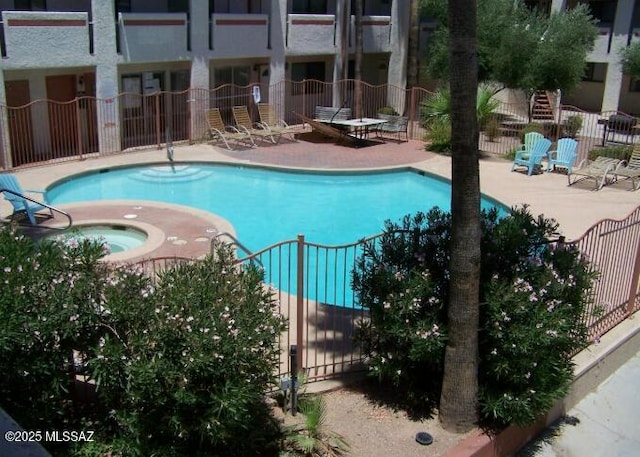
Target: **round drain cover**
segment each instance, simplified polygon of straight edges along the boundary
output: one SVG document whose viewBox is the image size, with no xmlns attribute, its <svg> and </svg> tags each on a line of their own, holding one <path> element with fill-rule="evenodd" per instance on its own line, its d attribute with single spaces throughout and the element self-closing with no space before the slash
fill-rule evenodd
<svg viewBox="0 0 640 457">
<path fill-rule="evenodd" d="M 416 434 L 416 441 L 421 444 L 424 445 L 429 445 L 433 443 L 433 438 L 429 433 L 425 432 L 420 432 Z"/>
</svg>

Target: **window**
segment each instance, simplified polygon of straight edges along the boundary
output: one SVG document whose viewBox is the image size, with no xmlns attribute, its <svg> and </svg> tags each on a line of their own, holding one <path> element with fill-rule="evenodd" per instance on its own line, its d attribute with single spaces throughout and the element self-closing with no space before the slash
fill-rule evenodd
<svg viewBox="0 0 640 457">
<path fill-rule="evenodd" d="M 607 68 L 607 64 L 601 63 L 587 63 L 585 68 L 585 72 L 582 80 L 589 82 L 604 82 L 605 80 Z"/>
<path fill-rule="evenodd" d="M 169 0 L 168 3 L 168 12 L 175 13 L 188 13 L 189 11 L 189 0 Z"/>
<path fill-rule="evenodd" d="M 633 77 L 630 79 L 629 92 L 640 92 L 640 78 L 636 77 Z"/>
<path fill-rule="evenodd" d="M 293 0 L 292 5 L 292 13 L 300 13 L 304 14 L 306 13 L 327 14 L 327 0 Z"/>
<path fill-rule="evenodd" d="M 240 86 L 245 86 L 250 84 L 250 67 L 246 66 L 240 66 L 238 67 L 222 67 L 214 69 L 214 76 L 215 88 L 226 84 L 232 84 Z"/>
<path fill-rule="evenodd" d="M 14 4 L 15 10 L 22 11 L 46 11 L 46 0 L 15 0 Z"/>
<path fill-rule="evenodd" d="M 131 12 L 131 0 L 117 0 L 116 2 L 115 9 L 116 15 L 121 12 L 123 13 L 127 13 Z"/>
<path fill-rule="evenodd" d="M 613 24 L 615 17 L 617 1 L 605 0 L 591 0 L 593 1 L 584 2 L 589 6 L 592 16 L 596 19 L 601 23 L 608 24 Z"/>
<path fill-rule="evenodd" d="M 315 80 L 324 82 L 326 73 L 325 62 L 304 62 L 302 63 L 292 63 L 291 68 L 291 79 L 295 82 L 310 81 L 304 84 L 293 84 L 293 94 L 296 95 L 303 93 L 312 93 L 321 91 L 322 86 L 309 80 Z"/>
<path fill-rule="evenodd" d="M 296 82 L 313 79 L 315 80 L 324 81 L 326 72 L 325 69 L 325 62 L 305 62 L 303 63 L 293 63 L 291 67 L 291 79 Z"/>
<path fill-rule="evenodd" d="M 209 10 L 211 14 L 216 13 L 220 13 L 225 14 L 229 13 L 240 14 L 253 14 L 262 13 L 262 0 L 209 0 Z"/>
</svg>

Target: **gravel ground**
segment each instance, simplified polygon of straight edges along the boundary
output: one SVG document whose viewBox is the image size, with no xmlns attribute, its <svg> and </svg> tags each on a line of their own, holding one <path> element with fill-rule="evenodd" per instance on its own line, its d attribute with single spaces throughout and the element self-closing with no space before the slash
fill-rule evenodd
<svg viewBox="0 0 640 457">
<path fill-rule="evenodd" d="M 443 430 L 436 416 L 424 420 L 410 418 L 406 412 L 378 403 L 368 398 L 366 394 L 352 388 L 341 388 L 341 389 L 322 394 L 325 400 L 326 412 L 325 427 L 343 436 L 351 447 L 348 455 L 355 456 L 380 457 L 444 456 L 448 451 L 475 431 L 464 434 L 455 434 Z M 417 432 L 427 431 L 433 438 L 433 444 L 426 446 L 417 443 L 415 439 Z"/>
</svg>

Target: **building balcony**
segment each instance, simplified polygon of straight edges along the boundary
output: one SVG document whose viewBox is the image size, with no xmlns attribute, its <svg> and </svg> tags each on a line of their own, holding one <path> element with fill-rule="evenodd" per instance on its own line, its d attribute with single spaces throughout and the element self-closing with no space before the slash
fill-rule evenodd
<svg viewBox="0 0 640 457">
<path fill-rule="evenodd" d="M 598 28 L 598 35 L 594 44 L 594 47 L 588 57 L 588 61 L 601 61 L 607 58 L 609 54 L 611 46 L 612 36 L 612 27 L 607 25 L 600 25 Z"/>
<path fill-rule="evenodd" d="M 91 26 L 87 12 L 46 12 L 2 11 L 2 55 L 4 59 L 2 64 L 4 68 L 35 68 L 81 66 L 91 64 L 92 45 Z"/>
<path fill-rule="evenodd" d="M 296 14 L 289 14 L 287 25 L 287 54 L 292 55 L 335 54 L 336 21 L 334 15 Z"/>
<path fill-rule="evenodd" d="M 269 20 L 268 15 L 258 14 L 212 14 L 211 19 L 211 45 L 215 57 L 256 57 L 267 56 L 269 52 Z"/>
<path fill-rule="evenodd" d="M 390 42 L 391 20 L 390 16 L 363 16 L 362 20 L 363 34 L 363 52 L 368 53 L 378 53 L 391 52 Z M 355 16 L 351 16 L 350 50 L 355 51 Z"/>
<path fill-rule="evenodd" d="M 120 13 L 118 17 L 118 50 L 125 62 L 139 62 L 185 60 L 189 58 L 188 39 L 189 28 L 186 13 Z"/>
</svg>

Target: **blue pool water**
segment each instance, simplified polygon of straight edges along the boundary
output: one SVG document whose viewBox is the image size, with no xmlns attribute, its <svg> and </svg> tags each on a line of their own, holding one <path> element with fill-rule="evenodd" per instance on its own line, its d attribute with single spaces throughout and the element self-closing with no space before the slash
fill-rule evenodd
<svg viewBox="0 0 640 457">
<path fill-rule="evenodd" d="M 450 183 L 409 171 L 358 174 L 312 173 L 267 170 L 258 168 L 203 164 L 183 165 L 162 165 L 122 168 L 88 174 L 63 182 L 48 190 L 47 197 L 54 205 L 71 202 L 120 199 L 161 201 L 190 206 L 220 215 L 232 223 L 241 242 L 255 251 L 277 242 L 304 234 L 308 241 L 323 244 L 345 244 L 382 231 L 384 220 L 397 221 L 406 214 L 429 210 L 433 206 L 450 209 Z M 493 203 L 484 199 L 483 205 L 488 208 Z"/>
<path fill-rule="evenodd" d="M 313 173 L 210 164 L 182 164 L 127 167 L 85 174 L 56 185 L 47 191 L 47 197 L 53 205 L 83 201 L 123 199 L 160 201 L 189 206 L 214 213 L 228 220 L 234 227 L 240 242 L 254 252 L 279 242 L 296 238 L 298 234 L 304 234 L 307 242 L 329 245 L 349 244 L 382 231 L 386 220 L 397 222 L 407 214 L 428 210 L 435 206 L 448 210 L 450 206 L 450 183 L 408 170 L 379 173 Z M 351 270 L 361 251 L 360 247 L 346 251 L 307 249 L 304 277 L 308 278 L 305 288 L 305 297 L 319 302 L 344 306 L 357 306 L 350 286 Z M 278 250 L 263 262 L 267 281 L 279 289 L 292 293 L 296 292 L 295 252 Z M 490 207 L 496 204 L 484 198 L 482 207 Z M 282 257 L 283 267 L 277 266 Z"/>
</svg>

